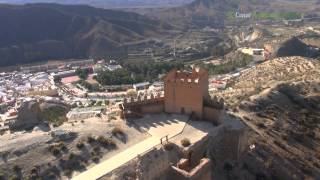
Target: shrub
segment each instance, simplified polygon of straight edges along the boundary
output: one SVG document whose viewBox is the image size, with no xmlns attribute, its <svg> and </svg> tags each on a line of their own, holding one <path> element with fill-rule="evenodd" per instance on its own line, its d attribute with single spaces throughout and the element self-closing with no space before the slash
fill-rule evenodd
<svg viewBox="0 0 320 180">
<path fill-rule="evenodd" d="M 99 154 L 101 150 L 99 146 L 95 146 L 93 149 L 93 151 L 95 154 Z"/>
<path fill-rule="evenodd" d="M 6 179 L 6 175 L 1 171 L 0 172 L 0 180 L 5 180 Z"/>
<path fill-rule="evenodd" d="M 66 115 L 67 111 L 65 108 L 58 106 L 53 106 L 45 109 L 41 112 L 41 116 L 42 118 L 50 123 L 51 123 L 55 126 L 59 126 L 63 124 L 63 122 L 67 121 Z"/>
<path fill-rule="evenodd" d="M 20 180 L 20 179 L 17 175 L 13 175 L 9 177 L 9 180 Z"/>
<path fill-rule="evenodd" d="M 115 127 L 114 129 L 113 127 L 112 133 L 114 136 L 118 135 L 116 134 L 123 135 L 125 134 L 123 129 L 122 129 L 119 127 Z"/>
<path fill-rule="evenodd" d="M 13 167 L 13 171 L 16 173 L 18 173 L 22 170 L 21 169 L 18 165 L 14 165 Z"/>
<path fill-rule="evenodd" d="M 51 151 L 54 156 L 59 156 L 60 154 L 61 153 L 59 148 L 55 147 L 51 150 Z"/>
<path fill-rule="evenodd" d="M 259 128 L 265 129 L 266 127 L 264 123 L 259 122 L 257 125 Z"/>
<path fill-rule="evenodd" d="M 32 174 L 36 174 L 37 176 L 39 169 L 39 167 L 38 166 L 34 166 L 31 170 L 30 173 Z"/>
<path fill-rule="evenodd" d="M 98 101 L 96 104 L 96 106 L 101 106 L 102 105 L 102 101 Z"/>
<path fill-rule="evenodd" d="M 75 154 L 71 153 L 70 153 L 68 158 L 70 161 L 75 159 Z"/>
<path fill-rule="evenodd" d="M 67 169 L 64 171 L 64 175 L 68 177 L 72 177 L 71 176 L 73 172 L 71 169 Z"/>
<path fill-rule="evenodd" d="M 68 149 L 64 143 L 62 142 L 60 142 L 59 145 L 60 149 L 65 152 L 69 150 Z"/>
<path fill-rule="evenodd" d="M 78 149 L 83 149 L 85 145 L 84 144 L 83 142 L 78 142 L 76 146 Z"/>
<path fill-rule="evenodd" d="M 189 139 L 185 138 L 181 140 L 181 142 L 182 146 L 187 147 L 191 145 L 191 143 Z"/>
<path fill-rule="evenodd" d="M 59 142 L 61 143 L 51 145 L 49 148 L 50 152 L 55 156 L 59 156 L 61 153 L 61 151 L 65 152 L 69 151 L 68 150 L 66 146 L 63 142 Z"/>
<path fill-rule="evenodd" d="M 26 178 L 29 180 L 40 180 L 41 178 L 36 174 L 31 174 Z"/>
<path fill-rule="evenodd" d="M 94 163 L 98 163 L 100 159 L 99 158 L 98 156 L 94 156 L 91 158 Z"/>
<path fill-rule="evenodd" d="M 87 138 L 87 142 L 90 144 L 94 144 L 92 143 L 96 142 L 96 140 L 93 136 L 88 136 Z"/>
<path fill-rule="evenodd" d="M 167 143 L 163 145 L 165 150 L 167 151 L 171 151 L 174 147 L 174 144 L 170 142 L 168 143 Z"/>
<path fill-rule="evenodd" d="M 47 173 L 46 178 L 42 178 L 42 179 L 46 179 L 53 180 L 57 179 L 56 175 L 52 172 L 48 172 L 48 175 Z"/>
<path fill-rule="evenodd" d="M 104 136 L 99 136 L 97 140 L 101 146 L 102 145 L 103 147 L 110 148 L 115 148 L 116 146 L 116 144 L 112 139 L 103 137 Z"/>
</svg>

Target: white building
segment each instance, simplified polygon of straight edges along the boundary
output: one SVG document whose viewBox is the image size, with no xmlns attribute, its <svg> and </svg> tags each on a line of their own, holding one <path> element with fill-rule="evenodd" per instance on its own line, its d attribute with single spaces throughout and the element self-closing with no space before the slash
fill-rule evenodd
<svg viewBox="0 0 320 180">
<path fill-rule="evenodd" d="M 245 54 L 251 55 L 252 56 L 254 61 L 264 61 L 266 59 L 265 55 L 265 51 L 264 49 L 252 48 L 241 48 L 238 50 Z"/>
<path fill-rule="evenodd" d="M 120 65 L 108 65 L 106 66 L 109 71 L 114 71 L 118 69 L 121 69 L 123 67 Z"/>
</svg>

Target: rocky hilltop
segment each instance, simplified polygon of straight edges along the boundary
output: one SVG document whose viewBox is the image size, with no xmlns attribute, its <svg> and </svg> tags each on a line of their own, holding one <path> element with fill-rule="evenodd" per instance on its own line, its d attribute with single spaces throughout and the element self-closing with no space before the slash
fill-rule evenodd
<svg viewBox="0 0 320 180">
<path fill-rule="evenodd" d="M 242 167 L 238 167 L 233 171 L 234 175 L 246 177 L 255 176 L 262 176 L 268 179 L 275 179 L 279 178 L 284 179 L 316 179 L 320 177 L 320 156 L 318 155 L 320 138 L 319 129 L 320 105 L 320 63 L 315 60 L 296 56 L 277 58 L 258 65 L 242 73 L 231 85 L 232 89 L 226 91 L 221 94 L 230 106 L 235 115 L 239 117 L 251 128 L 253 132 L 250 136 L 249 141 L 252 149 L 244 159 Z"/>
</svg>

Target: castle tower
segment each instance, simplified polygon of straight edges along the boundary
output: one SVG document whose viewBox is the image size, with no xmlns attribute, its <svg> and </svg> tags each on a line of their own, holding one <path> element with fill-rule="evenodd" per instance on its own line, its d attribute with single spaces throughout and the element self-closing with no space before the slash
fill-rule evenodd
<svg viewBox="0 0 320 180">
<path fill-rule="evenodd" d="M 165 112 L 172 113 L 179 113 L 190 114 L 194 113 L 198 118 L 202 118 L 203 114 L 203 105 L 204 99 L 209 98 L 208 85 L 208 73 L 203 69 L 193 69 L 192 72 L 180 71 L 175 69 L 169 72 L 166 76 L 164 80 L 165 88 L 164 86 L 165 100 Z"/>
</svg>

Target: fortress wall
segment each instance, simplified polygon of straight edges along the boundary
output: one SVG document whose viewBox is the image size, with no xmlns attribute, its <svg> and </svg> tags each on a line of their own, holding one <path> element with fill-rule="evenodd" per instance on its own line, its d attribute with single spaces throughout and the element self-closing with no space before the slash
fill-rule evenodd
<svg viewBox="0 0 320 180">
<path fill-rule="evenodd" d="M 57 91 L 58 90 L 41 90 L 37 91 L 29 91 L 27 94 L 27 95 L 32 96 L 38 96 L 36 95 L 43 96 L 57 96 L 59 95 Z"/>
<path fill-rule="evenodd" d="M 144 153 L 124 165 L 100 178 L 100 180 L 122 180 L 131 177 L 132 179 L 147 180 L 157 179 L 158 180 L 171 180 L 170 173 L 172 163 L 175 165 L 182 156 L 178 146 L 174 146 L 174 147 L 171 151 L 167 151 L 162 148 L 155 148 L 149 151 Z"/>
<path fill-rule="evenodd" d="M 210 159 L 204 158 L 205 159 L 201 159 L 199 164 L 189 172 L 186 171 L 178 168 L 174 166 L 171 167 L 173 171 L 171 178 L 177 180 L 211 180 L 211 163 Z"/>
<path fill-rule="evenodd" d="M 215 108 L 209 107 L 204 106 L 203 111 L 203 119 L 207 120 L 214 123 L 215 124 L 221 124 L 221 111 L 223 111 Z"/>
<path fill-rule="evenodd" d="M 208 135 L 204 137 L 187 148 L 182 149 L 175 145 L 173 149 L 169 151 L 167 151 L 160 147 L 155 148 L 143 154 L 101 178 L 101 180 L 121 180 L 129 178 L 143 180 L 150 180 L 154 179 L 161 180 L 210 180 L 212 176 L 210 172 L 214 172 L 212 169 L 212 164 L 214 164 L 216 168 L 222 168 L 225 161 L 235 161 L 238 159 L 238 155 L 241 156 L 247 146 L 246 139 L 246 131 L 243 129 L 234 129 L 227 127 L 221 127 L 217 133 Z M 180 159 L 188 157 L 188 152 L 192 152 L 191 159 L 191 170 L 185 171 L 178 168 L 178 163 Z M 204 158 L 205 155 L 210 156 L 210 159 Z"/>
<path fill-rule="evenodd" d="M 164 104 L 153 104 L 149 105 L 145 105 L 141 107 L 141 112 L 146 114 L 159 113 L 164 112 Z"/>
<path fill-rule="evenodd" d="M 199 164 L 199 161 L 206 156 L 208 148 L 208 146 L 210 142 L 210 137 L 208 134 L 201 139 L 196 142 L 195 142 L 188 147 L 183 149 L 183 156 L 185 159 L 189 159 L 190 156 L 189 155 L 191 152 L 191 159 L 190 166 L 193 167 L 194 167 Z"/>
<path fill-rule="evenodd" d="M 193 112 L 200 118 L 202 117 L 203 97 L 202 90 L 199 84 L 192 82 L 167 82 L 165 85 L 165 111 L 169 113 L 181 113 L 181 112 L 183 108 L 186 114 L 190 114 Z"/>
<path fill-rule="evenodd" d="M 216 138 L 211 139 L 213 140 L 210 144 L 210 153 L 213 158 L 218 162 L 223 165 L 223 162 L 229 161 L 231 162 L 235 162 L 246 152 L 248 145 L 248 132 L 246 128 L 240 128 L 238 129 L 234 128 L 222 127 L 222 129 L 221 129 L 216 137 Z"/>
<path fill-rule="evenodd" d="M 132 160 L 118 168 L 98 179 L 99 180 L 117 180 L 130 179 L 127 177 L 132 177 L 132 178 L 136 177 L 136 170 L 137 158 L 136 158 Z"/>
<path fill-rule="evenodd" d="M 139 158 L 138 167 L 137 165 L 138 179 L 141 180 L 149 180 L 158 178 L 167 179 L 166 174 L 168 173 L 165 173 L 169 170 L 171 163 L 170 165 L 170 160 L 169 153 L 172 153 L 161 149 L 153 149 Z"/>
</svg>

